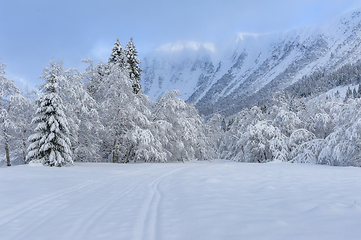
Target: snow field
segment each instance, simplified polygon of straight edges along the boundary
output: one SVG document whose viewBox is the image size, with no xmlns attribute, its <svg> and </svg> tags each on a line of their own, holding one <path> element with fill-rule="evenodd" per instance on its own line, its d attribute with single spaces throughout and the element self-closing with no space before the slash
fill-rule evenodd
<svg viewBox="0 0 361 240">
<path fill-rule="evenodd" d="M 352 167 L 333 167 L 309 164 L 271 163 L 263 164 L 251 164 L 223 161 L 199 162 L 152 164 L 135 164 L 76 163 L 75 167 L 55 168 L 25 165 L 8 168 L 0 168 L 0 240 L 17 239 L 148 239 L 152 240 L 169 239 L 325 239 L 358 239 L 361 234 L 361 169 Z"/>
</svg>

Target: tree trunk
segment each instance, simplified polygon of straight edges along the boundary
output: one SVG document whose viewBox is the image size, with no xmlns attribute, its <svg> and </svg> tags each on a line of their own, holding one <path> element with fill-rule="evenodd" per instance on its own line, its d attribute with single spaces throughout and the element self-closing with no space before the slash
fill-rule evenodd
<svg viewBox="0 0 361 240">
<path fill-rule="evenodd" d="M 26 148 L 27 139 L 24 137 L 22 139 L 23 149 L 22 154 L 23 152 L 23 159 L 24 163 L 26 163 L 27 147 Z M 26 130 L 24 130 L 23 133 L 24 135 L 23 136 L 26 136 Z"/>
<path fill-rule="evenodd" d="M 9 152 L 8 137 L 7 132 L 4 126 L 3 125 L 2 134 L 3 132 L 4 142 L 5 152 L 6 154 L 7 166 L 11 166 L 11 164 Z M 4 120 L 1 122 L 4 123 Z"/>
<path fill-rule="evenodd" d="M 8 141 L 7 137 L 5 137 L 5 149 L 7 162 L 7 166 L 11 166 L 11 163 L 9 154 L 9 150 Z"/>
<path fill-rule="evenodd" d="M 116 147 L 117 143 L 117 139 L 115 136 L 114 140 L 112 152 L 112 161 L 113 163 L 117 163 L 118 161 L 118 156 Z"/>
<path fill-rule="evenodd" d="M 117 163 L 118 162 L 118 158 L 114 150 L 113 152 L 113 156 L 111 157 L 113 157 L 112 161 L 113 163 Z"/>
<path fill-rule="evenodd" d="M 129 150 L 127 154 L 126 162 L 124 163 L 129 163 L 129 158 L 133 148 L 134 148 L 134 145 L 132 144 L 129 149 Z"/>
</svg>

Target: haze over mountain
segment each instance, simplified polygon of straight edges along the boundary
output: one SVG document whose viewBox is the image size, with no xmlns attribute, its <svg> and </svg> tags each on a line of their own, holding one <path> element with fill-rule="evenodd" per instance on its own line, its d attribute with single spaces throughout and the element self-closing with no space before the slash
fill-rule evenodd
<svg viewBox="0 0 361 240">
<path fill-rule="evenodd" d="M 262 34 L 256 34 L 242 33 L 227 41 L 219 43 L 179 42 L 162 46 L 142 60 L 143 75 L 142 81 L 143 91 L 155 100 L 168 90 L 177 89 L 181 90 L 181 98 L 195 104 L 202 114 L 207 115 L 214 113 L 220 113 L 224 115 L 230 115 L 253 104 L 264 103 L 271 97 L 273 93 L 286 88 L 317 70 L 324 69 L 331 72 L 349 63 L 354 63 L 361 58 L 361 9 L 356 9 L 343 14 L 325 24 L 310 26 L 305 28 L 276 33 Z"/>
</svg>

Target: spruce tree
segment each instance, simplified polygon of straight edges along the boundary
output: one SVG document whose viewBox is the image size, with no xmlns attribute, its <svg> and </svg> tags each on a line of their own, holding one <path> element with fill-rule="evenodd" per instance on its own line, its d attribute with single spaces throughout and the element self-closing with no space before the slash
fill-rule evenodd
<svg viewBox="0 0 361 240">
<path fill-rule="evenodd" d="M 112 49 L 112 52 L 108 60 L 108 63 L 117 64 L 119 66 L 123 67 L 124 65 L 124 59 L 123 57 L 124 55 L 121 43 L 120 43 L 118 38 L 117 38 Z"/>
<path fill-rule="evenodd" d="M 221 128 L 223 131 L 224 132 L 228 131 L 227 130 L 226 121 L 225 123 L 225 118 L 223 118 L 221 124 Z"/>
<path fill-rule="evenodd" d="M 229 120 L 227 125 L 227 129 L 225 130 L 229 131 L 230 130 L 232 125 L 233 125 L 234 121 L 235 121 L 234 118 L 232 118 L 230 119 Z"/>
<path fill-rule="evenodd" d="M 352 97 L 354 98 L 358 98 L 358 94 L 355 88 L 354 87 Z"/>
<path fill-rule="evenodd" d="M 48 69 L 46 66 L 43 71 L 45 83 L 40 85 L 39 89 L 43 94 L 36 101 L 38 108 L 36 112 L 37 116 L 33 119 L 33 123 L 38 124 L 34 131 L 37 132 L 30 136 L 29 139 L 30 144 L 28 148 L 27 162 L 34 160 L 35 161 L 40 161 L 43 165 L 59 167 L 73 163 L 71 152 L 67 119 L 64 113 L 62 100 L 59 96 L 58 85 L 62 77 L 62 64 L 51 61 Z"/>
<path fill-rule="evenodd" d="M 352 98 L 352 94 L 353 96 L 352 91 L 349 86 L 346 92 L 346 95 L 344 101 L 344 102 L 348 102 L 346 101 L 350 98 Z"/>
<path fill-rule="evenodd" d="M 130 39 L 124 50 L 124 54 L 126 59 L 126 66 L 129 72 L 129 76 L 132 82 L 133 92 L 134 93 L 136 94 L 141 90 L 140 77 L 142 69 L 139 67 L 140 61 L 137 57 L 137 53 L 138 53 L 134 45 L 133 38 L 130 38 Z"/>
</svg>

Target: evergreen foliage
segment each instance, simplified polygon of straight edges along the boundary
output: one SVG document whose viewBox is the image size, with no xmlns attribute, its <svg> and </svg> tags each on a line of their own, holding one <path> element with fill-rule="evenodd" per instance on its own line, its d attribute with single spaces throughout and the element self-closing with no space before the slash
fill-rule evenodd
<svg viewBox="0 0 361 240">
<path fill-rule="evenodd" d="M 38 108 L 36 112 L 37 116 L 33 119 L 33 123 L 38 124 L 34 131 L 37 132 L 30 136 L 29 140 L 31 143 L 28 149 L 27 161 L 40 161 L 43 165 L 59 167 L 73 163 L 71 151 L 67 118 L 64 113 L 62 100 L 59 95 L 59 84 L 63 79 L 63 71 L 61 63 L 56 63 L 51 61 L 48 67 L 44 67 L 43 76 L 45 83 L 39 87 L 43 94 L 36 101 Z"/>
<path fill-rule="evenodd" d="M 223 118 L 221 123 L 221 127 L 224 132 L 228 131 L 227 130 L 227 128 L 225 118 Z"/>
<path fill-rule="evenodd" d="M 141 87 L 140 81 L 140 77 L 142 69 L 139 67 L 140 61 L 137 57 L 138 56 L 137 51 L 134 45 L 133 38 L 130 38 L 130 39 L 124 50 L 124 53 L 126 61 L 126 66 L 128 70 L 129 74 L 129 76 L 132 82 L 133 92 L 136 94 L 140 91 Z"/>
<path fill-rule="evenodd" d="M 360 84 L 361 80 L 361 60 L 360 60 L 353 64 L 346 64 L 342 67 L 334 71 L 323 69 L 316 71 L 309 76 L 305 76 L 300 80 L 288 87 L 284 90 L 289 93 L 295 97 L 307 97 L 320 94 L 338 86 L 345 86 L 351 84 Z"/>
<path fill-rule="evenodd" d="M 111 64 L 115 64 L 121 67 L 124 67 L 124 54 L 121 43 L 120 42 L 118 38 L 117 38 L 112 49 L 112 51 L 108 60 L 108 63 Z"/>
</svg>

